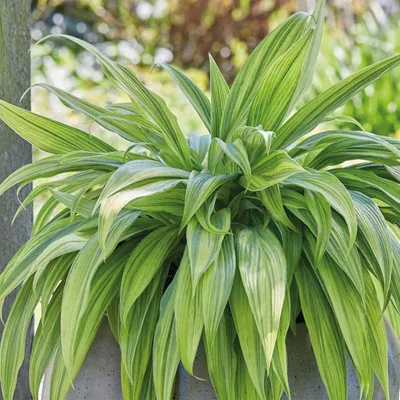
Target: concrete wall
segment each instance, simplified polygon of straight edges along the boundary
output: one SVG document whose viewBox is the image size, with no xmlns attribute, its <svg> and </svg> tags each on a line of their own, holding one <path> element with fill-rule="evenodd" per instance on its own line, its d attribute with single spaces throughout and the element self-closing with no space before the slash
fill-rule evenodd
<svg viewBox="0 0 400 400">
<path fill-rule="evenodd" d="M 74 384 L 76 390 L 70 390 L 67 400 L 118 400 L 122 399 L 119 374 L 120 368 L 120 355 L 118 346 L 105 320 L 104 320 L 86 360 Z M 290 334 L 287 341 L 289 362 L 289 377 L 293 400 L 329 400 L 318 370 L 307 330 L 304 324 L 298 324 L 296 337 Z M 177 375 L 177 380 L 173 400 L 213 400 L 217 398 L 210 383 L 206 381 L 202 381 L 188 375 L 181 366 Z M 392 331 L 388 327 L 389 351 L 390 400 L 398 400 L 400 384 L 400 356 L 400 346 Z M 359 386 L 356 374 L 349 358 L 347 362 L 348 368 L 348 400 L 360 400 Z M 208 378 L 204 353 L 201 349 L 196 359 L 194 370 L 196 376 L 206 379 Z M 384 400 L 384 396 L 378 382 L 376 382 L 373 400 Z M 46 379 L 44 388 L 45 393 L 48 391 L 48 380 Z M 49 400 L 48 396 L 44 395 L 43 400 Z M 282 400 L 287 400 L 285 395 Z"/>
<path fill-rule="evenodd" d="M 0 99 L 30 109 L 30 98 L 28 95 L 21 104 L 20 98 L 24 92 L 30 85 L 30 55 L 29 51 L 30 43 L 30 0 L 0 0 Z M 11 227 L 11 221 L 19 205 L 16 193 L 16 187 L 3 195 L 0 199 L 0 272 L 4 269 L 10 259 L 29 237 L 32 225 L 32 211 L 31 207 L 21 214 Z M 31 146 L 8 128 L 0 120 L 0 182 L 17 169 L 25 164 L 30 163 L 32 159 Z M 28 365 L 33 333 L 33 325 L 28 328 L 26 347 L 26 356 L 19 377 L 14 400 L 27 400 L 31 399 L 28 382 Z M 10 310 L 16 293 L 14 292 L 5 301 L 2 315 L 6 318 Z M 29 185 L 20 194 L 20 198 L 24 198 L 29 190 Z M 0 324 L 0 337 L 3 330 L 3 324 Z"/>
</svg>

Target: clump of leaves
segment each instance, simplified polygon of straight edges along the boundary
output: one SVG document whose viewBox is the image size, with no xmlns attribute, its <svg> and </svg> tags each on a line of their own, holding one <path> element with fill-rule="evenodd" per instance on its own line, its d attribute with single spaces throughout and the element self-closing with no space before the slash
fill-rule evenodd
<svg viewBox="0 0 400 400">
<path fill-rule="evenodd" d="M 375 374 L 388 398 L 387 343 L 382 315 L 385 309 L 396 323 L 400 300 L 400 142 L 362 131 L 333 131 L 310 134 L 332 112 L 373 81 L 400 63 L 400 54 L 363 69 L 326 90 L 292 114 L 292 109 L 310 86 L 322 35 L 324 0 L 319 2 L 313 16 L 301 12 L 292 16 L 262 41 L 229 88 L 215 63 L 211 60 L 211 101 L 183 73 L 173 67 L 164 65 L 196 109 L 210 134 L 185 138 L 177 121 L 160 97 L 147 89 L 129 69 L 106 58 L 92 46 L 75 38 L 69 38 L 95 54 L 108 77 L 131 98 L 130 104 L 114 104 L 103 109 L 48 85 L 42 85 L 57 95 L 64 104 L 89 116 L 98 124 L 133 142 L 129 151 L 120 151 L 80 130 L 0 102 L 0 116 L 16 133 L 52 155 L 20 169 L 2 183 L 0 191 L 44 177 L 52 179 L 35 187 L 20 207 L 25 206 L 41 193 L 50 190 L 51 196 L 38 213 L 31 238 L 17 253 L 0 277 L 0 300 L 23 283 L 6 324 L 0 350 L 0 379 L 5 400 L 11 400 L 24 353 L 25 329 L 39 301 L 43 312 L 34 340 L 29 378 L 33 396 L 37 400 L 40 381 L 50 360 L 55 359 L 51 379 L 51 400 L 64 399 L 81 365 L 105 313 L 121 349 L 123 394 L 126 399 L 170 399 L 179 361 L 190 374 L 200 341 L 204 342 L 210 378 L 219 399 L 279 399 L 283 392 L 289 393 L 285 339 L 301 310 L 307 325 L 320 372 L 331 400 L 346 399 L 346 351 L 351 357 L 365 398 L 371 398 Z"/>
</svg>

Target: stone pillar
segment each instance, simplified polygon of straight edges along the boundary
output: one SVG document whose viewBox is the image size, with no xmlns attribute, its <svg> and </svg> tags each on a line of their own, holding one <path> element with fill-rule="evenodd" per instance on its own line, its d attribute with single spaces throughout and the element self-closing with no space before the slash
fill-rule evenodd
<svg viewBox="0 0 400 400">
<path fill-rule="evenodd" d="M 0 0 L 0 98 L 11 103 L 30 109 L 30 99 L 28 95 L 20 105 L 19 101 L 21 96 L 30 85 L 30 0 Z M 29 237 L 32 225 L 32 209 L 30 208 L 23 213 L 11 227 L 11 221 L 19 205 L 16 195 L 16 189 L 12 189 L 0 198 L 0 271 L 4 269 L 10 259 L 19 248 Z M 30 163 L 32 159 L 31 146 L 0 122 L 0 182 L 17 169 L 25 164 Z M 28 328 L 28 335 L 26 347 L 26 357 L 20 373 L 14 400 L 26 400 L 31 399 L 28 382 L 28 365 L 33 333 L 33 325 Z M 5 301 L 3 314 L 6 320 L 16 293 L 12 293 Z M 20 194 L 21 199 L 29 192 L 28 186 Z M 0 324 L 0 337 L 4 326 Z"/>
</svg>

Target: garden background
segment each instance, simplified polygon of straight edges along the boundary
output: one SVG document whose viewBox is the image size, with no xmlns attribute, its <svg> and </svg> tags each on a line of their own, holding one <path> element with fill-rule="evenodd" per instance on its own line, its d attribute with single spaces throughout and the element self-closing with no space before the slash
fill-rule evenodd
<svg viewBox="0 0 400 400">
<path fill-rule="evenodd" d="M 49 34 L 64 33 L 82 38 L 96 45 L 109 57 L 130 66 L 149 87 L 162 95 L 175 114 L 184 133 L 188 135 L 204 133 L 201 121 L 179 89 L 166 73 L 156 66 L 166 61 L 180 67 L 204 90 L 208 87 L 209 52 L 214 57 L 227 80 L 231 82 L 251 51 L 283 18 L 298 10 L 313 10 L 315 0 L 127 0 L 32 0 L 32 44 Z M 328 4 L 327 24 L 313 88 L 309 92 L 309 98 L 355 71 L 400 51 L 400 0 L 330 0 Z M 58 39 L 47 41 L 32 48 L 32 83 L 49 83 L 103 107 L 109 102 L 124 102 L 129 100 L 107 80 L 92 55 L 70 42 Z M 336 128 L 358 122 L 364 130 L 378 134 L 400 137 L 400 69 L 396 68 L 373 84 L 335 113 L 336 118 L 326 123 Z M 47 90 L 36 86 L 33 90 L 33 111 L 87 130 L 107 141 L 100 127 L 91 123 L 88 118 L 64 106 Z M 119 140 L 124 147 L 123 139 L 115 136 L 111 140 Z M 43 156 L 35 149 L 35 159 Z M 350 121 L 349 114 L 357 120 Z"/>
</svg>

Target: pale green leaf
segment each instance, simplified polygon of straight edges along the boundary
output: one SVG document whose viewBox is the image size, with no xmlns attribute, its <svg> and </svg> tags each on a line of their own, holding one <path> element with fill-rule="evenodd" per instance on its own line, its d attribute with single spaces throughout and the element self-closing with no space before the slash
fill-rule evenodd
<svg viewBox="0 0 400 400">
<path fill-rule="evenodd" d="M 36 293 L 38 282 L 46 270 L 49 263 L 56 258 L 66 256 L 67 254 L 79 251 L 84 247 L 91 236 L 80 232 L 76 232 L 64 236 L 53 242 L 43 251 L 36 257 L 35 261 L 31 264 L 30 269 L 31 273 L 35 272 L 33 285 L 33 289 Z"/>
<path fill-rule="evenodd" d="M 252 174 L 250 182 L 243 183 L 243 178 L 240 180 L 243 186 L 252 191 L 257 191 L 262 190 L 281 182 L 294 175 L 304 171 L 304 169 L 293 159 L 288 156 L 286 152 L 282 151 L 276 151 L 268 156 L 266 155 L 255 164 L 252 167 Z"/>
<path fill-rule="evenodd" d="M 335 264 L 333 261 L 325 256 L 318 263 L 318 276 L 326 292 L 337 320 L 347 348 L 357 373 L 360 384 L 361 392 L 368 393 L 373 384 L 373 376 L 371 368 L 370 347 L 370 343 L 368 339 L 365 311 L 365 306 L 357 290 L 347 276 Z"/>
<path fill-rule="evenodd" d="M 153 347 L 153 370 L 155 391 L 157 400 L 170 400 L 174 386 L 176 373 L 180 360 L 176 336 L 176 330 L 174 318 L 175 286 L 176 281 L 173 281 L 166 290 L 162 299 L 160 309 L 160 315 L 154 336 Z"/>
<path fill-rule="evenodd" d="M 330 399 L 347 400 L 347 370 L 345 356 L 345 344 L 328 299 L 313 272 L 307 265 L 303 264 L 296 271 L 296 280 L 299 290 L 302 310 L 310 336 L 311 342 L 318 366 L 319 372 L 329 395 Z"/>
<path fill-rule="evenodd" d="M 139 182 L 154 178 L 163 178 L 168 179 L 177 178 L 184 179 L 189 177 L 189 173 L 185 171 L 169 167 L 159 161 L 145 160 L 135 160 L 125 164 L 116 170 L 111 176 L 103 190 L 97 203 L 100 204 L 106 199 L 117 192 Z"/>
<path fill-rule="evenodd" d="M 189 149 L 185 139 L 178 125 L 176 118 L 168 108 L 162 98 L 149 90 L 143 84 L 131 70 L 111 60 L 103 55 L 100 51 L 90 44 L 78 38 L 65 35 L 52 35 L 51 37 L 62 37 L 76 43 L 86 50 L 93 54 L 100 62 L 107 77 L 111 79 L 117 86 L 123 90 L 136 101 L 136 103 L 140 108 L 139 113 L 145 115 L 159 127 L 163 137 L 169 149 L 174 155 L 174 166 L 185 169 L 191 169 L 191 163 Z M 40 42 L 48 39 L 49 37 L 44 37 Z"/>
<path fill-rule="evenodd" d="M 189 136 L 188 141 L 189 146 L 192 152 L 192 157 L 194 157 L 198 165 L 201 167 L 202 163 L 203 163 L 208 151 L 211 141 L 211 135 L 207 134 L 203 135 L 195 135 L 195 134 Z"/>
<path fill-rule="evenodd" d="M 170 190 L 183 181 L 181 180 L 176 179 L 172 180 L 162 180 L 151 183 L 136 186 L 136 187 L 118 192 L 104 200 L 100 206 L 99 219 L 99 238 L 103 251 L 105 252 L 109 242 L 110 230 L 116 218 L 124 207 L 132 201 L 140 198 L 147 197 Z"/>
<path fill-rule="evenodd" d="M 100 325 L 104 318 L 104 314 L 111 301 L 117 294 L 122 273 L 121 265 L 123 265 L 128 255 L 128 250 L 133 244 L 127 241 L 115 251 L 106 263 L 101 266 L 96 273 L 89 295 L 88 306 L 81 319 L 77 331 L 77 340 L 74 352 L 74 362 L 70 369 L 67 370 L 61 347 L 59 349 L 55 357 L 51 379 L 50 392 L 50 400 L 64 400 L 71 387 L 71 383 L 78 372 L 83 362 Z"/>
<path fill-rule="evenodd" d="M 294 142 L 305 134 L 311 131 L 322 122 L 325 117 L 338 108 L 360 91 L 380 77 L 383 74 L 389 71 L 400 63 L 400 55 L 396 55 L 384 60 L 380 61 L 342 80 L 317 96 L 302 107 L 276 131 L 277 140 L 273 144 L 273 148 L 284 148 Z"/>
<path fill-rule="evenodd" d="M 317 193 L 306 190 L 305 193 L 305 197 L 308 208 L 315 221 L 317 229 L 316 236 L 317 240 L 316 245 L 315 252 L 317 260 L 321 258 L 325 252 L 328 245 L 330 236 L 332 229 L 332 218 L 330 205 L 323 195 L 317 192 Z"/>
<path fill-rule="evenodd" d="M 56 290 L 49 305 L 47 317 L 45 322 L 41 319 L 34 337 L 33 345 L 29 363 L 29 384 L 32 395 L 35 400 L 39 400 L 39 390 L 41 381 L 58 347 L 60 340 L 60 316 L 63 285 L 60 285 Z"/>
<path fill-rule="evenodd" d="M 39 86 L 44 88 L 56 95 L 65 106 L 82 113 L 93 120 L 102 127 L 119 135 L 125 139 L 131 141 L 158 144 L 162 144 L 163 140 L 159 134 L 157 126 L 144 118 L 136 114 L 126 114 L 108 111 L 107 109 L 97 106 L 75 96 L 61 89 L 45 83 L 39 83 L 32 86 L 33 87 Z"/>
<path fill-rule="evenodd" d="M 46 317 L 46 314 L 50 299 L 51 299 L 55 290 L 58 286 L 61 281 L 65 278 L 68 273 L 70 267 L 76 255 L 75 252 L 58 258 L 50 262 L 47 268 L 45 275 L 41 278 L 43 282 L 39 282 L 40 289 L 40 293 L 41 309 L 41 320 L 44 321 Z"/>
<path fill-rule="evenodd" d="M 352 247 L 355 241 L 357 233 L 357 223 L 354 206 L 348 191 L 335 176 L 328 172 L 314 170 L 309 173 L 300 173 L 290 177 L 284 181 L 285 184 L 298 186 L 320 194 L 328 201 L 333 208 L 343 216 L 347 224 L 350 236 L 350 240 L 348 244 L 349 249 Z"/>
<path fill-rule="evenodd" d="M 388 348 L 385 325 L 379 300 L 379 296 L 377 292 L 373 281 L 368 272 L 365 273 L 366 291 L 366 316 L 369 335 L 368 334 L 368 339 L 371 345 L 371 359 L 372 367 L 382 387 L 386 399 L 390 399 L 389 392 L 389 380 L 388 373 L 389 369 L 388 364 Z"/>
<path fill-rule="evenodd" d="M 137 299 L 131 308 L 120 327 L 119 334 L 119 344 L 121 349 L 121 353 L 126 372 L 133 386 L 132 389 L 133 394 L 131 398 L 140 400 L 140 389 L 144 375 L 151 357 L 152 341 L 155 327 L 158 317 L 162 291 L 167 273 L 167 271 L 160 271 Z M 123 304 L 123 298 L 120 303 Z"/>
<path fill-rule="evenodd" d="M 193 365 L 197 352 L 203 329 L 203 319 L 201 299 L 199 291 L 195 292 L 192 289 L 192 285 L 189 256 L 187 250 L 185 250 L 177 274 L 177 282 L 175 292 L 175 301 L 174 306 L 175 316 L 176 334 L 179 352 L 182 363 L 187 372 L 193 375 Z"/>
<path fill-rule="evenodd" d="M 182 91 L 193 106 L 196 111 L 202 120 L 207 129 L 211 132 L 211 108 L 210 101 L 201 89 L 189 78 L 185 74 L 175 67 L 171 65 L 165 64 L 160 64 L 164 69 L 176 82 Z"/>
<path fill-rule="evenodd" d="M 77 222 L 70 224 L 68 220 L 62 220 L 52 224 L 48 228 L 33 236 L 25 243 L 13 257 L 7 265 L 0 276 L 0 301 L 2 300 L 13 290 L 33 273 L 35 271 L 31 271 L 31 266 L 35 261 L 46 249 L 46 248 L 59 239 L 68 235 L 73 232 L 78 230 L 80 226 L 79 222 Z"/>
<path fill-rule="evenodd" d="M 14 302 L 3 331 L 0 347 L 0 378 L 3 397 L 6 400 L 12 400 L 17 383 L 18 372 L 23 362 L 25 353 L 25 346 L 26 332 L 38 300 L 38 296 L 33 293 L 32 287 L 33 277 L 30 277 L 24 284 L 20 290 Z"/>
<path fill-rule="evenodd" d="M 270 366 L 278 332 L 280 319 L 285 295 L 287 272 L 287 266 L 284 252 L 280 243 L 273 233 L 267 229 L 248 229 L 240 231 L 236 237 L 236 241 L 238 264 L 242 280 L 259 333 L 264 350 L 267 370 L 268 371 Z"/>
<path fill-rule="evenodd" d="M 236 275 L 230 298 L 229 303 L 239 340 L 241 350 L 237 351 L 243 356 L 238 356 L 238 372 L 243 371 L 237 378 L 239 389 L 239 394 L 241 391 L 258 393 L 261 399 L 265 400 L 264 383 L 266 368 L 266 363 L 265 356 L 261 340 L 253 314 L 242 282 L 238 271 Z"/>
<path fill-rule="evenodd" d="M 362 193 L 349 191 L 355 206 L 358 223 L 360 230 L 368 243 L 368 245 L 378 263 L 379 269 L 377 272 L 382 283 L 385 294 L 387 296 L 390 289 L 390 283 L 393 265 L 393 257 L 391 249 L 389 233 L 386 221 L 379 208 L 372 199 Z"/>
<path fill-rule="evenodd" d="M 287 51 L 292 45 L 297 40 L 301 37 L 309 20 L 309 15 L 305 13 L 296 13 L 280 25 L 265 38 L 250 55 L 245 64 L 237 76 L 233 84 L 226 103 L 221 124 L 219 137 L 223 140 L 232 132 L 245 123 L 249 108 L 266 73 L 274 61 Z"/>
<path fill-rule="evenodd" d="M 83 150 L 97 152 L 112 152 L 114 148 L 95 137 L 78 129 L 33 113 L 0 100 L 0 118 L 19 135 L 33 145 L 47 152 L 55 154 L 62 154 L 78 150 Z"/>
<path fill-rule="evenodd" d="M 213 346 L 215 336 L 221 319 L 227 304 L 231 292 L 236 270 L 236 261 L 234 241 L 232 234 L 224 238 L 220 252 L 215 260 L 205 272 L 201 279 L 199 288 L 201 294 L 205 335 L 209 346 Z"/>
<path fill-rule="evenodd" d="M 240 399 L 255 399 L 253 400 L 265 399 L 265 395 L 263 392 L 261 398 L 259 395 L 255 387 L 252 383 L 243 355 L 238 345 L 237 354 L 237 367 L 236 382 L 237 398 Z"/>
<path fill-rule="evenodd" d="M 109 241 L 108 254 L 103 254 L 100 245 L 98 234 L 95 234 L 78 254 L 74 261 L 67 278 L 63 297 L 61 319 L 61 336 L 63 355 L 64 360 L 67 370 L 71 372 L 75 363 L 75 356 L 74 352 L 75 346 L 79 344 L 79 330 L 80 322 L 87 308 L 90 298 L 90 288 L 96 272 L 104 260 L 104 256 L 111 254 L 112 258 L 106 262 L 112 264 L 115 252 L 113 252 L 127 230 L 134 222 L 138 217 L 137 213 L 129 213 L 120 216 L 115 222 L 110 232 Z"/>
<path fill-rule="evenodd" d="M 229 94 L 229 87 L 224 78 L 213 57 L 209 53 L 210 71 L 210 82 L 211 104 L 211 133 L 212 137 L 219 137 L 219 132 L 222 118 L 225 107 Z"/>
<path fill-rule="evenodd" d="M 284 208 L 281 196 L 280 189 L 278 183 L 265 189 L 257 192 L 257 196 L 270 214 L 273 219 L 288 228 L 294 231 L 297 231 L 297 229 L 289 218 Z"/>
<path fill-rule="evenodd" d="M 236 176 L 236 174 L 215 175 L 208 173 L 200 173 L 192 172 L 189 178 L 186 191 L 184 212 L 181 224 L 181 230 L 185 227 L 193 216 L 206 200 L 221 186 L 233 180 Z"/>
<path fill-rule="evenodd" d="M 203 228 L 207 231 L 211 233 L 218 234 L 228 234 L 229 232 L 228 230 L 224 230 L 219 228 L 215 225 L 215 217 L 213 217 L 213 213 L 215 208 L 215 203 L 217 198 L 217 194 L 210 200 L 205 202 L 199 209 L 196 213 L 197 220 Z"/>
<path fill-rule="evenodd" d="M 312 17 L 311 24 L 315 23 L 313 35 L 312 42 L 308 49 L 308 53 L 306 57 L 306 61 L 303 66 L 302 74 L 293 100 L 293 104 L 296 104 L 297 102 L 307 90 L 311 87 L 314 75 L 315 67 L 320 50 L 323 33 L 324 29 L 325 6 L 326 0 L 317 0 L 315 8 Z"/>
<path fill-rule="evenodd" d="M 124 268 L 124 273 L 122 278 L 121 289 L 120 314 L 121 320 L 124 324 L 132 307 L 136 301 L 150 283 L 161 268 L 165 267 L 164 262 L 179 241 L 178 228 L 172 225 L 162 227 L 153 231 L 143 239 L 140 242 L 133 250 Z"/>
<path fill-rule="evenodd" d="M 293 276 L 298 265 L 302 254 L 303 248 L 303 237 L 302 232 L 285 229 L 281 230 L 282 240 L 282 244 L 286 259 L 287 267 L 287 285 L 289 286 L 292 284 Z"/>
<path fill-rule="evenodd" d="M 258 90 L 250 109 L 247 121 L 248 125 L 255 126 L 261 125 L 264 130 L 269 131 L 273 131 L 277 129 L 290 111 L 298 87 L 301 82 L 303 66 L 306 61 L 306 57 L 313 42 L 314 31 L 310 30 L 294 44 L 279 58 L 274 62 L 267 72 L 266 76 Z"/>
<path fill-rule="evenodd" d="M 206 346 L 207 366 L 213 386 L 217 395 L 219 400 L 233 400 L 237 399 L 234 376 L 236 375 L 237 362 L 234 347 L 234 342 L 236 334 L 231 316 L 227 312 L 222 315 L 213 343 L 211 345 L 206 339 Z"/>
<path fill-rule="evenodd" d="M 195 291 L 198 283 L 201 277 L 214 261 L 217 257 L 221 249 L 222 243 L 225 235 L 220 233 L 211 233 L 203 228 L 197 220 L 197 218 L 192 218 L 187 227 L 186 235 L 188 254 L 191 266 L 192 284 L 193 291 Z M 225 208 L 212 215 L 211 220 L 216 227 L 221 230 L 226 232 L 230 229 L 231 217 L 230 209 Z"/>
<path fill-rule="evenodd" d="M 290 325 L 291 309 L 290 291 L 287 289 L 281 317 L 279 329 L 276 343 L 273 355 L 272 364 L 273 376 L 269 376 L 274 392 L 280 392 L 284 390 L 290 399 L 291 394 L 289 386 L 288 369 L 288 360 L 286 346 L 286 337 Z M 281 393 L 277 398 L 281 399 Z M 274 381 L 279 380 L 279 384 Z"/>
<path fill-rule="evenodd" d="M 217 138 L 215 139 L 223 151 L 232 161 L 238 165 L 243 172 L 246 182 L 250 182 L 251 178 L 252 170 L 248 156 L 247 151 L 241 139 L 237 139 L 231 143 L 226 143 L 221 140 Z"/>
</svg>

